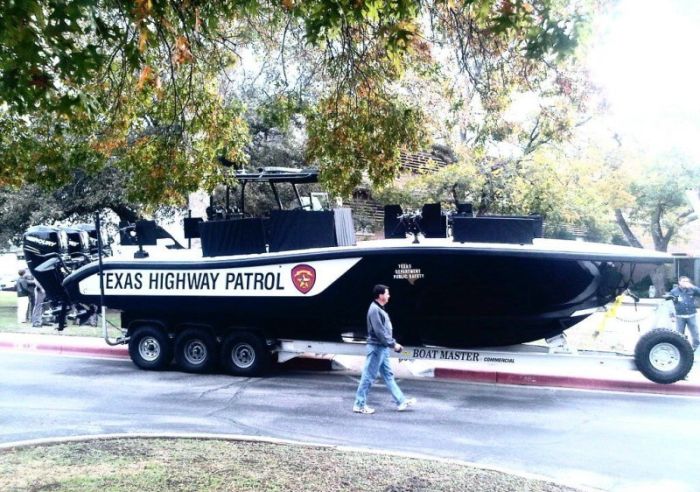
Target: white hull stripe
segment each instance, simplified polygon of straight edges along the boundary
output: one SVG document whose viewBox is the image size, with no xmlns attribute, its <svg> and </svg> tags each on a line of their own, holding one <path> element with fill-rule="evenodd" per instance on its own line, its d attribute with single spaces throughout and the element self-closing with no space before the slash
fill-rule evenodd
<svg viewBox="0 0 700 492">
<path fill-rule="evenodd" d="M 111 269 L 104 272 L 105 295 L 114 296 L 168 296 L 237 297 L 308 297 L 320 294 L 356 264 L 362 258 L 346 258 L 339 259 L 235 268 L 207 269 L 179 269 L 175 267 L 171 269 Z M 96 296 L 100 294 L 99 272 L 80 281 L 79 290 L 82 295 Z"/>
</svg>

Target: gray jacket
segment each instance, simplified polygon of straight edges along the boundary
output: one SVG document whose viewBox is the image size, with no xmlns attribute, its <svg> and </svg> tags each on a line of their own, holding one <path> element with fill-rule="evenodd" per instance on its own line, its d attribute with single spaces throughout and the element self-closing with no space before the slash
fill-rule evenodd
<svg viewBox="0 0 700 492">
<path fill-rule="evenodd" d="M 396 342 L 392 335 L 392 324 L 388 314 L 381 305 L 374 301 L 370 305 L 367 314 L 367 330 L 368 334 L 367 343 L 370 344 L 389 347 L 393 347 Z"/>
</svg>

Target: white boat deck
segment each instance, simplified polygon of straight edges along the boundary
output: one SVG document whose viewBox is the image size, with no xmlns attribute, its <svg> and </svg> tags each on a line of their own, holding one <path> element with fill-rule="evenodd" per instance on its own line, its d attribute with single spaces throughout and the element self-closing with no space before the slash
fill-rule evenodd
<svg viewBox="0 0 700 492">
<path fill-rule="evenodd" d="M 463 250 L 489 252 L 516 252 L 538 254 L 560 254 L 603 259 L 607 257 L 630 261 L 659 263 L 672 261 L 672 256 L 666 253 L 630 247 L 590 242 L 537 238 L 530 244 L 484 243 L 472 242 L 458 243 L 449 238 L 421 238 L 419 244 L 414 244 L 412 238 L 404 239 L 384 239 L 358 242 L 356 246 L 345 246 L 329 248 L 315 248 L 299 250 L 243 255 L 204 257 L 200 248 L 179 250 L 169 249 L 158 246 L 147 246 L 143 249 L 150 254 L 149 258 L 140 261 L 172 261 L 185 262 L 218 261 L 230 259 L 249 259 L 265 257 L 271 258 L 323 253 L 331 250 L 335 252 L 357 252 L 360 256 L 366 251 L 371 250 L 414 249 L 419 250 L 424 248 L 453 250 Z M 133 254 L 137 247 L 121 247 L 119 253 L 104 259 L 105 262 L 120 261 L 133 261 Z"/>
</svg>

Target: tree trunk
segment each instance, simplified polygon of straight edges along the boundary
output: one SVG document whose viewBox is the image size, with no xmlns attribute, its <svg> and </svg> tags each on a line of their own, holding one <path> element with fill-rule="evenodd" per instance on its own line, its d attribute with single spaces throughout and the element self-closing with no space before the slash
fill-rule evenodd
<svg viewBox="0 0 700 492">
<path fill-rule="evenodd" d="M 615 209 L 615 213 L 616 221 L 618 225 L 621 229 L 625 237 L 632 247 L 643 248 L 642 244 L 639 241 L 628 225 L 626 220 L 623 215 L 621 209 L 617 208 L 619 209 Z"/>
<path fill-rule="evenodd" d="M 126 206 L 122 204 L 112 204 L 107 207 L 113 210 L 118 216 L 121 221 L 126 222 L 133 223 L 139 219 L 137 212 Z"/>
<path fill-rule="evenodd" d="M 658 265 L 650 275 L 651 279 L 656 291 L 656 297 L 661 297 L 666 293 L 665 284 L 665 265 Z"/>
<path fill-rule="evenodd" d="M 670 230 L 668 234 L 664 236 L 661 225 L 661 220 L 662 210 L 660 205 L 657 205 L 652 214 L 650 228 L 650 230 L 654 244 L 656 250 L 666 252 L 671 237 Z"/>
</svg>

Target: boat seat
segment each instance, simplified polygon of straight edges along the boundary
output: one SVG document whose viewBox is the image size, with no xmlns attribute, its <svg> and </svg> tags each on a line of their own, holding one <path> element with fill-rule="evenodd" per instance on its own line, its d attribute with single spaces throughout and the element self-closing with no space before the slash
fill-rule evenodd
<svg viewBox="0 0 700 492">
<path fill-rule="evenodd" d="M 272 210 L 270 216 L 270 229 L 271 233 L 269 245 L 271 252 L 314 248 L 331 247 L 338 245 L 336 237 L 335 218 L 333 211 L 278 210 Z"/>
<path fill-rule="evenodd" d="M 271 211 L 269 230 L 269 243 L 270 251 L 283 251 L 301 249 L 356 245 L 356 241 L 353 221 L 350 208 L 337 208 L 331 211 L 277 210 Z"/>
<path fill-rule="evenodd" d="M 187 239 L 200 238 L 200 229 L 199 224 L 203 222 L 203 219 L 200 217 L 188 217 L 184 219 L 183 223 L 184 233 L 184 237 Z"/>
<path fill-rule="evenodd" d="M 463 216 L 473 216 L 473 205 L 470 203 L 458 203 L 456 206 L 456 215 Z"/>
<path fill-rule="evenodd" d="M 221 220 L 201 222 L 199 226 L 203 256 L 208 257 L 228 255 L 262 253 L 266 252 L 266 243 L 264 219 L 258 218 L 247 218 L 243 219 Z"/>
<path fill-rule="evenodd" d="M 453 241 L 458 242 L 484 242 L 518 244 L 532 244 L 535 233 L 536 219 L 524 217 L 508 217 L 494 216 L 468 217 L 454 216 L 453 221 Z"/>
<path fill-rule="evenodd" d="M 400 205 L 391 204 L 384 206 L 384 237 L 387 239 L 397 239 L 406 237 L 406 228 L 399 218 L 403 213 L 403 211 Z"/>
<path fill-rule="evenodd" d="M 423 233 L 426 238 L 443 238 L 447 237 L 447 217 L 442 214 L 440 203 L 434 203 L 430 204 L 423 204 L 420 225 Z"/>
<path fill-rule="evenodd" d="M 485 215 L 480 217 L 506 218 L 513 219 L 521 219 L 528 220 L 532 224 L 533 230 L 533 237 L 538 238 L 543 238 L 543 219 L 541 215 L 535 214 L 530 215 Z"/>
</svg>

